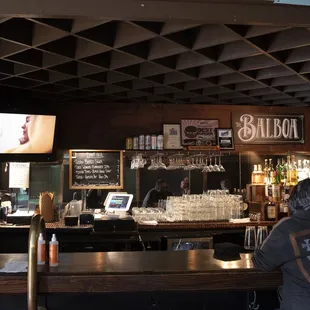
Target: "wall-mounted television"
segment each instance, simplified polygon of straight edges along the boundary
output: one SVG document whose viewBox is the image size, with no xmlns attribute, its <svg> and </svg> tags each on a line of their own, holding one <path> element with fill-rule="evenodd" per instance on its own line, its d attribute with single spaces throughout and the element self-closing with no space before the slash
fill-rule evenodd
<svg viewBox="0 0 310 310">
<path fill-rule="evenodd" d="M 56 127 L 57 119 L 56 114 L 30 113 L 0 112 L 0 161 L 55 161 L 56 157 Z"/>
</svg>

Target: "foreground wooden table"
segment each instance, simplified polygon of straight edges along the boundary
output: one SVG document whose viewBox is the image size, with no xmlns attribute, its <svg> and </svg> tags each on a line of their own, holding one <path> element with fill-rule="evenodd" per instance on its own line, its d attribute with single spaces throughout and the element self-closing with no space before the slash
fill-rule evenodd
<svg viewBox="0 0 310 310">
<path fill-rule="evenodd" d="M 241 254 L 241 260 L 237 261 L 224 262 L 213 258 L 213 250 L 198 251 L 160 252 L 120 252 L 60 254 L 60 267 L 52 268 L 45 266 L 39 268 L 39 293 L 86 293 L 119 292 L 164 291 L 190 291 L 213 290 L 246 290 L 273 289 L 282 284 L 282 276 L 280 272 L 267 273 L 258 271 L 253 268 L 250 254 Z M 26 293 L 27 273 L 14 274 L 0 273 L 0 294 Z M 24 254 L 1 254 L 0 259 L 0 268 L 4 267 L 5 263 L 9 261 L 25 261 L 28 257 Z"/>
</svg>

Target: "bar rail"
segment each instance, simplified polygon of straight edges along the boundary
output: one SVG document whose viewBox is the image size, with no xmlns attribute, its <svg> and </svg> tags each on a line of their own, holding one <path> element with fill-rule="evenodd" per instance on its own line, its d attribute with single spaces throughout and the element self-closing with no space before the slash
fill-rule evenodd
<svg viewBox="0 0 310 310">
<path fill-rule="evenodd" d="M 39 234 L 42 233 L 45 241 L 46 239 L 46 233 L 45 224 L 44 220 L 42 216 L 38 214 L 32 218 L 30 227 L 29 231 L 28 250 L 28 264 L 27 287 L 27 300 L 28 310 L 37 310 L 37 287 L 38 285 L 37 262 L 38 242 Z"/>
</svg>

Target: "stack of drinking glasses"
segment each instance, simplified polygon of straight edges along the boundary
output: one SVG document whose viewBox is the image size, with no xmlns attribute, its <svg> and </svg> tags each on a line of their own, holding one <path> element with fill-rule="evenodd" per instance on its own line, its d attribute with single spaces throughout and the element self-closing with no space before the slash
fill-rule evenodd
<svg viewBox="0 0 310 310">
<path fill-rule="evenodd" d="M 254 250 L 260 248 L 266 238 L 267 238 L 268 234 L 268 230 L 267 226 L 258 226 L 257 233 L 256 232 L 256 227 L 254 226 L 247 226 L 246 229 L 244 243 L 244 248 L 248 250 Z"/>
<path fill-rule="evenodd" d="M 164 222 L 162 221 L 167 221 L 167 219 L 165 211 L 163 208 L 133 208 L 132 211 L 133 218 L 134 218 L 136 222 L 149 221 L 158 221 Z"/>
<path fill-rule="evenodd" d="M 234 195 L 230 195 L 224 190 L 217 190 L 213 191 L 209 191 L 207 194 L 199 195 L 184 195 L 181 197 L 168 197 L 166 204 L 166 210 L 168 217 L 176 221 L 220 221 L 232 219 L 238 219 L 242 218 L 243 203 L 242 196 Z"/>
</svg>

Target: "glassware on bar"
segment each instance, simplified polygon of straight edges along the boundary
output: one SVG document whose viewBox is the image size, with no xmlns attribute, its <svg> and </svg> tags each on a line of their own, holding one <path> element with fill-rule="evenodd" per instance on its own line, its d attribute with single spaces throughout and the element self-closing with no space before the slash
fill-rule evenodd
<svg viewBox="0 0 310 310">
<path fill-rule="evenodd" d="M 219 156 L 219 166 L 220 172 L 225 172 L 226 171 L 221 162 L 221 153 Z"/>
<path fill-rule="evenodd" d="M 220 221 L 232 219 L 238 219 L 243 217 L 243 203 L 242 196 L 236 195 L 229 195 L 226 190 L 211 190 L 206 193 L 208 194 L 198 195 L 185 195 L 181 197 L 168 197 L 166 204 L 166 210 L 172 220 L 177 221 Z"/>
<path fill-rule="evenodd" d="M 258 229 L 257 233 L 256 248 L 260 248 L 265 239 L 267 238 L 268 234 L 268 230 L 267 226 L 259 226 Z"/>
<path fill-rule="evenodd" d="M 248 250 L 255 250 L 256 244 L 256 230 L 255 226 L 247 226 L 246 229 L 244 243 L 244 248 Z"/>
</svg>

